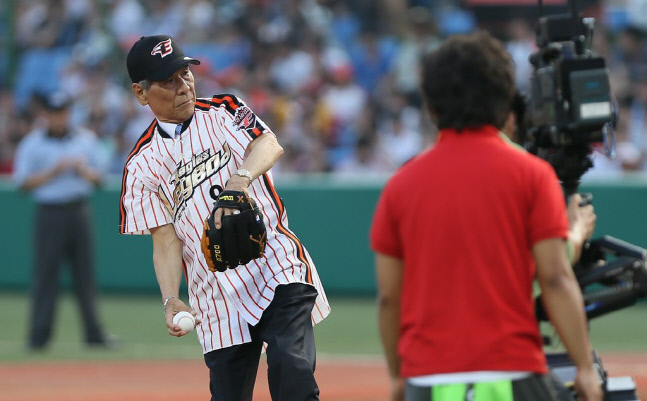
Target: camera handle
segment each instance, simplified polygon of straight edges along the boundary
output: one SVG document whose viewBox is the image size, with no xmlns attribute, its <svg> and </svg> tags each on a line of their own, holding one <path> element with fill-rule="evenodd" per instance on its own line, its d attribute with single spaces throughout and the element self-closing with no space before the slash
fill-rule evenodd
<svg viewBox="0 0 647 401">
<path fill-rule="evenodd" d="M 575 271 L 578 283 L 582 289 L 584 300 L 584 308 L 588 320 L 618 310 L 634 305 L 639 299 L 647 297 L 647 250 L 638 246 L 610 236 L 605 236 L 589 243 L 586 250 L 587 254 L 582 257 L 583 261 L 576 266 Z M 536 299 L 536 315 L 539 321 L 548 321 L 547 316 L 539 295 Z M 586 287 L 594 284 L 604 286 L 591 292 L 585 291 Z M 615 256 L 615 260 L 607 261 L 607 255 Z"/>
</svg>

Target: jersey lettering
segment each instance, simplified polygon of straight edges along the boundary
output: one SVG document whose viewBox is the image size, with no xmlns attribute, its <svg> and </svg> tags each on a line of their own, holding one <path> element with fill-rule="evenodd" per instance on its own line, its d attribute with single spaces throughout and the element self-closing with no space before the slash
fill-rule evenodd
<svg viewBox="0 0 647 401">
<path fill-rule="evenodd" d="M 169 183 L 174 188 L 173 195 L 173 204 L 175 208 L 174 215 L 175 220 L 180 217 L 186 203 L 193 195 L 195 188 L 199 186 L 204 182 L 215 174 L 226 165 L 231 157 L 231 153 L 228 146 L 223 146 L 223 150 L 211 155 L 211 149 L 207 149 L 198 155 L 194 155 L 186 164 L 178 163 L 176 170 Z"/>
</svg>

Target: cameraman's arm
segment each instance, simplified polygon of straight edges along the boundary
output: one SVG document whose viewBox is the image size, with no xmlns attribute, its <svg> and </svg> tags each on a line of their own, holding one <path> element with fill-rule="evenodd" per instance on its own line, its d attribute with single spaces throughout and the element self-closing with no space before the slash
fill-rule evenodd
<svg viewBox="0 0 647 401">
<path fill-rule="evenodd" d="M 569 229 L 567 245 L 567 254 L 572 265 L 579 261 L 584 244 L 593 234 L 596 222 L 596 217 L 592 204 L 580 206 L 582 199 L 580 195 L 576 193 L 569 198 L 568 210 L 568 214 L 570 229 Z"/>
<path fill-rule="evenodd" d="M 582 400 L 591 401 L 601 400 L 601 388 L 593 366 L 591 346 L 589 342 L 582 295 L 576 279 L 564 252 L 564 241 L 560 238 L 551 238 L 534 243 L 532 250 L 537 268 L 537 278 L 542 291 L 542 296 L 545 308 L 550 321 L 556 329 L 571 359 L 577 368 L 575 386 Z"/>
<path fill-rule="evenodd" d="M 403 260 L 388 255 L 376 253 L 376 270 L 378 290 L 378 319 L 380 336 L 386 357 L 388 370 L 392 383 L 392 389 L 391 400 L 400 400 L 403 396 L 404 380 L 399 376 L 400 368 L 400 359 L 397 351 L 400 331 L 400 310 L 402 290 L 403 266 Z"/>
</svg>

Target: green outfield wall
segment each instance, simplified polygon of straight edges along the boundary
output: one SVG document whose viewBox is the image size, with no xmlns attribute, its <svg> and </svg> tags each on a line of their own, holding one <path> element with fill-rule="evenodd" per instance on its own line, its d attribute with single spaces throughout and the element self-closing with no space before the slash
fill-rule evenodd
<svg viewBox="0 0 647 401">
<path fill-rule="evenodd" d="M 374 293 L 375 283 L 373 268 L 373 257 L 368 245 L 368 229 L 377 198 L 384 180 L 340 180 L 324 176 L 277 179 L 277 188 L 286 205 L 290 226 L 311 253 L 325 286 L 330 294 L 347 295 L 366 295 Z M 97 191 L 92 200 L 94 214 L 97 275 L 102 292 L 156 292 L 157 288 L 152 262 L 152 245 L 150 236 L 126 236 L 118 234 L 118 184 L 114 182 Z M 610 235 L 647 248 L 647 179 L 640 177 L 627 177 L 622 179 L 584 182 L 580 191 L 592 193 L 598 220 L 595 236 Z M 32 232 L 34 205 L 29 195 L 18 191 L 6 180 L 0 182 L 0 219 L 2 226 L 0 241 L 2 252 L 0 275 L 0 290 L 22 290 L 28 288 L 32 263 Z M 63 283 L 69 286 L 69 276 L 64 272 Z"/>
</svg>

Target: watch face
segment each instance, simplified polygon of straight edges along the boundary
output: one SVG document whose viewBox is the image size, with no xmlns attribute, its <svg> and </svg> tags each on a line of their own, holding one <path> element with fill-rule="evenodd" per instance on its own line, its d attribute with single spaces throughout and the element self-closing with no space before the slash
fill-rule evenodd
<svg viewBox="0 0 647 401">
<path fill-rule="evenodd" d="M 248 178 L 250 181 L 250 183 L 253 179 L 253 177 L 250 171 L 245 169 L 239 169 L 233 174 Z"/>
</svg>

